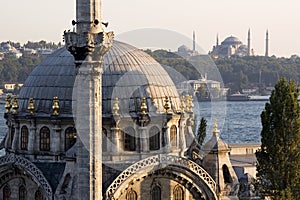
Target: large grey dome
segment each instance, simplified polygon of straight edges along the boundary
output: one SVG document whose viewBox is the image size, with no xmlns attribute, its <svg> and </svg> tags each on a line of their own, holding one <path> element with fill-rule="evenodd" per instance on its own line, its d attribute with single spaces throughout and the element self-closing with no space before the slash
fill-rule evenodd
<svg viewBox="0 0 300 200">
<path fill-rule="evenodd" d="M 124 114 L 129 113 L 134 116 L 139 110 L 141 98 L 146 96 L 148 108 L 150 112 L 163 112 L 163 101 L 166 96 L 171 97 L 172 101 L 172 105 L 175 110 L 179 109 L 180 101 L 174 84 L 165 70 L 150 56 L 137 48 L 121 42 L 114 41 L 113 46 L 110 50 L 104 57 L 102 90 L 103 110 L 103 117 L 111 115 L 112 98 L 119 97 L 119 102 L 120 112 Z M 41 62 L 31 73 L 25 82 L 19 94 L 19 114 L 25 115 L 29 113 L 27 109 L 29 102 L 29 98 L 34 98 L 35 111 L 36 115 L 43 116 L 48 116 L 52 114 L 53 96 L 59 96 L 60 116 L 70 116 L 72 113 L 72 92 L 75 79 L 76 69 L 73 57 L 65 48 L 61 48 L 50 55 Z"/>
<path fill-rule="evenodd" d="M 222 43 L 222 44 L 231 45 L 242 44 L 242 43 L 237 37 L 231 36 L 229 37 L 227 37 Z"/>
</svg>

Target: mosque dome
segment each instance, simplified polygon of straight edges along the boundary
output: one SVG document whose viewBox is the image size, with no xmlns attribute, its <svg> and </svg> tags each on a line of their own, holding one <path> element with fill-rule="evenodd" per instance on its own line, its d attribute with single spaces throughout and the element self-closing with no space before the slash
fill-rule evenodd
<svg viewBox="0 0 300 200">
<path fill-rule="evenodd" d="M 114 41 L 113 46 L 108 53 L 104 55 L 102 82 L 102 87 L 103 117 L 107 117 L 111 116 L 114 97 L 119 99 L 120 114 L 124 115 L 129 114 L 133 116 L 137 114 L 140 108 L 141 98 L 145 97 L 147 100 L 147 105 L 150 113 L 156 113 L 163 112 L 164 99 L 166 96 L 170 97 L 173 109 L 179 109 L 180 104 L 180 100 L 175 86 L 171 79 L 163 67 L 150 56 L 144 52 L 132 46 L 118 41 Z M 33 98 L 35 109 L 35 116 L 48 116 L 52 114 L 53 97 L 56 96 L 59 98 L 60 116 L 72 117 L 72 93 L 76 75 L 76 69 L 73 57 L 64 47 L 55 51 L 41 62 L 31 73 L 26 80 L 21 90 L 18 98 L 19 108 L 19 115 L 28 115 L 29 98 Z"/>
<path fill-rule="evenodd" d="M 229 37 L 228 37 L 221 43 L 224 45 L 231 45 L 242 44 L 242 43 L 237 37 L 231 36 Z"/>
</svg>

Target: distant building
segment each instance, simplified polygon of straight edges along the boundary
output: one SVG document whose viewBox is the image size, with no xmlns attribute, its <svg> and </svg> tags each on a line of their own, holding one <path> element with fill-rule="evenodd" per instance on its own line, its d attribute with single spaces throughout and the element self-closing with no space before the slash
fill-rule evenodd
<svg viewBox="0 0 300 200">
<path fill-rule="evenodd" d="M 215 98 L 219 98 L 226 95 L 228 91 L 228 88 L 225 88 L 221 87 L 221 83 L 219 81 L 209 80 L 208 80 L 206 75 L 203 77 L 202 75 L 201 79 L 197 80 L 190 80 L 182 82 L 177 86 L 178 90 L 182 93 L 192 93 L 197 96 L 198 96 L 197 93 L 199 93 L 202 89 L 207 91 L 208 95 L 210 94 L 211 97 Z"/>
<path fill-rule="evenodd" d="M 3 56 L 0 56 L 1 61 L 4 57 L 5 56 L 15 56 L 13 57 L 20 58 L 22 55 L 22 53 L 11 45 L 10 42 L 5 43 L 4 45 L 0 46 L 0 54 L 5 55 Z"/>
<path fill-rule="evenodd" d="M 192 49 L 191 49 L 185 45 L 180 46 L 178 49 L 177 54 L 185 58 L 193 56 L 196 56 L 200 54 L 198 53 L 200 52 L 196 51 L 196 47 L 195 32 L 193 32 L 193 44 Z"/>
<path fill-rule="evenodd" d="M 13 83 L 7 83 L 5 84 L 4 85 L 4 89 L 8 91 L 13 91 L 16 87 L 20 87 L 19 88 L 23 86 L 23 84 Z"/>
<path fill-rule="evenodd" d="M 220 57 L 225 58 L 223 57 L 240 56 L 252 56 L 254 55 L 254 51 L 251 47 L 251 37 L 250 28 L 248 31 L 247 45 L 246 45 L 241 42 L 239 38 L 233 36 L 227 37 L 224 41 L 219 44 L 219 38 L 217 34 L 216 43 L 211 52 L 208 53 L 212 56 L 216 58 Z M 266 33 L 266 42 L 265 46 L 266 50 L 265 54 L 266 58 L 269 54 L 269 43 L 268 30 Z"/>
</svg>

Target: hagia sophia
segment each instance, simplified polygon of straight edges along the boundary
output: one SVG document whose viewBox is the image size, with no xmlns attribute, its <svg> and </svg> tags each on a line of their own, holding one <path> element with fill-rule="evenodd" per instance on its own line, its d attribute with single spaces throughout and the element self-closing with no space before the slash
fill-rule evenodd
<svg viewBox="0 0 300 200">
<path fill-rule="evenodd" d="M 223 41 L 219 45 L 219 38 L 217 34 L 216 43 L 211 52 L 209 52 L 210 55 L 217 58 L 218 57 L 222 57 L 241 56 L 253 56 L 254 54 L 254 50 L 251 46 L 251 37 L 250 28 L 248 31 L 247 45 L 243 44 L 237 37 L 231 36 L 228 37 Z M 265 54 L 266 57 L 270 56 L 269 55 L 269 34 L 267 29 L 266 34 Z"/>
<path fill-rule="evenodd" d="M 145 52 L 128 44 L 113 40 L 113 32 L 105 32 L 102 27 L 106 25 L 101 21 L 101 0 L 77 0 L 76 19 L 72 23 L 76 30 L 64 32 L 65 47 L 58 49 L 42 61 L 29 75 L 17 97 L 7 97 L 5 106 L 6 112 L 4 116 L 8 130 L 6 137 L 1 143 L 1 147 L 5 149 L 5 155 L 0 158 L 0 199 L 7 200 L 13 199 L 26 200 L 101 200 L 210 200 L 248 198 L 256 195 L 252 189 L 252 181 L 255 174 L 255 157 L 253 153 L 258 148 L 258 144 L 236 145 L 229 145 L 220 138 L 220 131 L 215 120 L 211 138 L 201 147 L 195 137 L 194 125 L 193 96 L 180 96 L 171 78 L 161 65 Z M 250 45 L 245 46 L 236 38 L 230 37 L 214 47 L 212 55 L 225 56 L 236 54 L 249 55 Z"/>
</svg>

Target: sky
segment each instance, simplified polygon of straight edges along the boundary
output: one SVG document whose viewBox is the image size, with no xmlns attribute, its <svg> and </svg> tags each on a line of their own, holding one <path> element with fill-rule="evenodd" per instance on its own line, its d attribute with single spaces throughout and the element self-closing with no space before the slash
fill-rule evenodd
<svg viewBox="0 0 300 200">
<path fill-rule="evenodd" d="M 116 35 L 133 30 L 147 28 L 155 28 L 171 30 L 192 38 L 192 32 L 196 31 L 196 42 L 206 52 L 211 50 L 216 41 L 216 36 L 218 33 L 220 42 L 229 36 L 236 36 L 245 44 L 247 44 L 247 34 L 249 27 L 251 31 L 251 45 L 256 55 L 264 55 L 265 49 L 265 33 L 268 28 L 269 32 L 269 54 L 272 55 L 288 57 L 295 54 L 300 55 L 300 0 L 183 0 L 102 0 L 102 11 L 103 21 L 109 22 L 109 26 L 106 30 L 110 30 L 114 31 Z M 29 41 L 38 41 L 43 40 L 57 42 L 62 41 L 62 32 L 72 28 L 71 22 L 75 17 L 75 0 L 16 0 L 10 1 L 4 0 L 0 0 L 0 41 L 18 41 L 22 43 Z"/>
</svg>

